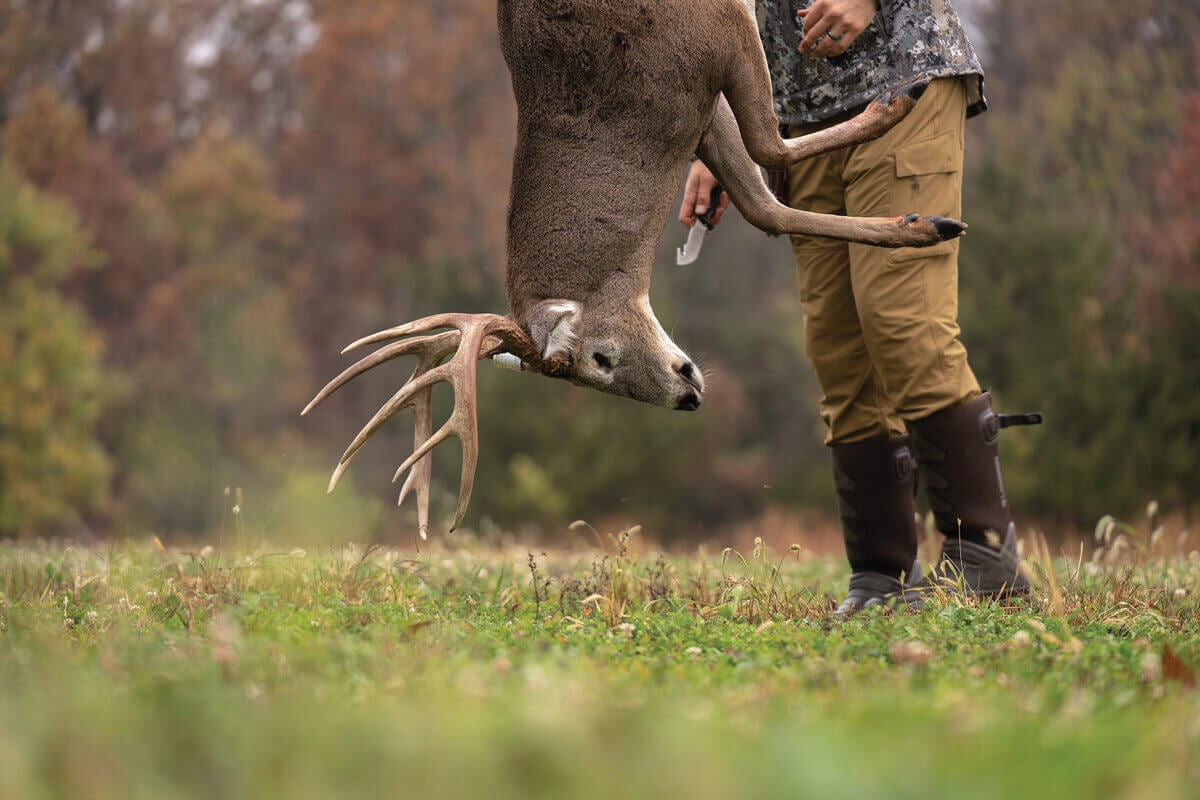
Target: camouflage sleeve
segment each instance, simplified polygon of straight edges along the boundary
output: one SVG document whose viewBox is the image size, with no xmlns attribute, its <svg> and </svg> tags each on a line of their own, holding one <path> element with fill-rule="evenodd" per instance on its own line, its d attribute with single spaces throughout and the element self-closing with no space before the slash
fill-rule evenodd
<svg viewBox="0 0 1200 800">
<path fill-rule="evenodd" d="M 982 68 L 949 0 L 879 0 L 880 12 L 843 55 L 826 59 L 800 55 L 795 49 L 800 39 L 795 12 L 810 5 L 813 0 L 756 0 L 756 14 L 773 85 L 777 113 L 782 121 L 792 124 L 816 123 L 863 106 L 880 93 L 902 81 L 914 77 L 934 78 L 969 75 L 969 115 L 987 108 L 982 95 Z"/>
</svg>

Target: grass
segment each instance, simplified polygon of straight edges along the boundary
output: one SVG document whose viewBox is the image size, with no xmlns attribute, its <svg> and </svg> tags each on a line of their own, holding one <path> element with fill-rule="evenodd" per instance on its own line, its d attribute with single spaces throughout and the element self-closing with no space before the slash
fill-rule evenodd
<svg viewBox="0 0 1200 800">
<path fill-rule="evenodd" d="M 1200 554 L 1170 555 L 1115 528 L 1096 559 L 1030 559 L 1040 589 L 1030 603 L 972 604 L 941 596 L 918 614 L 869 613 L 838 624 L 828 614 L 846 576 L 841 562 L 792 550 L 665 557 L 631 552 L 628 534 L 613 538 L 605 551 L 542 554 L 475 546 L 468 538 L 423 554 L 353 547 L 325 552 L 251 550 L 190 553 L 132 542 L 99 550 L 0 544 L 0 798 L 347 798 L 393 796 L 520 798 L 663 797 L 1064 797 L 1197 797 L 1200 785 L 1200 702 L 1192 672 L 1200 662 Z"/>
</svg>

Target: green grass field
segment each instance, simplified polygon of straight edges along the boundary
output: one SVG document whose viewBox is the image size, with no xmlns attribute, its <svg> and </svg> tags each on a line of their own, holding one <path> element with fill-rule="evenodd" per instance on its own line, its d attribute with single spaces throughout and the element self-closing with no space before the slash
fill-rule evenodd
<svg viewBox="0 0 1200 800">
<path fill-rule="evenodd" d="M 1200 797 L 1200 701 L 1193 674 L 1200 660 L 1200 554 L 1165 556 L 1135 543 L 1109 549 L 1108 559 L 1029 559 L 1039 590 L 1030 602 L 1003 606 L 933 598 L 921 614 L 873 612 L 838 624 L 828 614 L 846 576 L 841 561 L 790 550 L 670 556 L 630 552 L 624 537 L 614 537 L 605 551 L 542 554 L 481 547 L 459 538 L 419 555 L 388 550 L 179 552 L 140 542 L 101 549 L 0 545 L 0 798 L 268 798 L 449 797 L 526 798 L 957 797 Z"/>
</svg>

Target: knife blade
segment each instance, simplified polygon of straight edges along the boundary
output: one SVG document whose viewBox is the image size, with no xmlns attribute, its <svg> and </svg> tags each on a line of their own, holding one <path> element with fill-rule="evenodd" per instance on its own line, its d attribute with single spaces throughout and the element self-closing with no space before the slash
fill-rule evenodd
<svg viewBox="0 0 1200 800">
<path fill-rule="evenodd" d="M 693 263 L 698 257 L 707 232 L 714 227 L 713 218 L 719 206 L 723 189 L 720 184 L 715 184 L 711 191 L 709 203 L 705 212 L 697 217 L 696 221 L 690 230 L 684 246 L 677 249 L 677 265 L 687 265 Z"/>
</svg>

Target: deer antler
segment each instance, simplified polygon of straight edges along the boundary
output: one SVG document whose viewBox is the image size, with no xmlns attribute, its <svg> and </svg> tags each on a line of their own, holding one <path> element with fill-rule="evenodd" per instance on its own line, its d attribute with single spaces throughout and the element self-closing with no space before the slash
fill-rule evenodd
<svg viewBox="0 0 1200 800">
<path fill-rule="evenodd" d="M 416 490 L 421 538 L 427 538 L 431 465 L 430 450 L 452 435 L 460 439 L 463 453 L 459 500 L 450 532 L 460 524 L 471 495 L 478 456 L 476 361 L 506 349 L 531 365 L 539 362 L 536 345 L 512 319 L 494 314 L 437 314 L 367 336 L 349 345 L 343 353 L 363 345 L 396 339 L 403 339 L 384 346 L 346 369 L 319 392 L 301 414 L 309 411 L 350 380 L 380 364 L 404 355 L 416 355 L 419 361 L 408 381 L 386 402 L 357 435 L 341 457 L 327 488 L 331 492 L 364 442 L 401 409 L 412 407 L 415 419 L 413 452 L 396 471 L 393 483 L 410 470 L 400 492 L 399 503 L 403 503 L 410 490 Z M 433 384 L 449 382 L 455 394 L 455 408 L 444 426 L 433 432 L 431 401 Z M 441 328 L 454 328 L 440 333 L 428 333 Z"/>
</svg>

